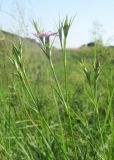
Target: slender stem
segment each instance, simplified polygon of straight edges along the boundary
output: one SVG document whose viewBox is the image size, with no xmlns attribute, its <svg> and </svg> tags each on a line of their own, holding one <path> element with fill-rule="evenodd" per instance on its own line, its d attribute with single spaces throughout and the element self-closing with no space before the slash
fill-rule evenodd
<svg viewBox="0 0 114 160">
<path fill-rule="evenodd" d="M 93 92 L 94 90 L 94 98 L 96 111 L 98 123 L 98 126 L 101 139 L 102 147 L 103 153 L 104 151 L 104 157 L 105 155 L 105 150 L 103 148 L 104 144 L 103 146 L 104 142 L 102 132 L 100 124 L 99 112 L 98 105 L 98 101 L 97 88 L 97 80 L 95 76 L 94 83 L 94 87 Z M 95 62 L 94 60 L 95 64 L 94 65 L 96 65 L 96 55 L 97 57 L 96 52 L 96 43 L 95 45 Z M 97 71 L 95 69 L 94 73 L 95 75 Z M 96 67 L 97 66 L 95 66 L 95 67 Z"/>
<path fill-rule="evenodd" d="M 63 50 L 64 58 L 64 72 L 65 80 L 65 84 L 66 98 L 66 103 L 68 100 L 68 95 L 67 82 L 67 65 L 66 52 L 66 47 L 67 37 L 65 37 L 64 40 L 64 46 Z M 74 146 L 75 155 L 77 156 L 77 153 L 76 148 L 74 135 L 73 130 L 72 122 L 71 117 L 70 108 L 68 108 L 68 116 L 70 128 L 72 137 L 72 141 Z"/>
<path fill-rule="evenodd" d="M 97 111 L 98 124 L 100 134 L 102 146 L 102 149 L 104 154 L 105 160 L 107 159 L 106 156 L 104 146 L 104 142 L 101 128 L 100 124 L 99 113 L 98 108 Z"/>
<path fill-rule="evenodd" d="M 75 140 L 74 140 L 73 127 L 72 127 L 72 123 L 71 123 L 71 115 L 70 115 L 70 110 L 69 110 L 69 107 L 68 107 L 64 98 L 54 69 L 53 63 L 51 58 L 51 56 L 50 56 L 50 65 L 51 65 L 51 67 L 58 89 L 60 93 L 61 98 L 66 109 L 66 112 L 68 116 L 69 124 L 70 125 L 71 134 L 72 134 L 72 141 L 74 145 L 75 155 L 77 155 L 76 151 Z M 51 51 L 50 51 L 51 52 Z M 50 55 L 51 55 L 51 54 Z"/>
<path fill-rule="evenodd" d="M 32 90 L 29 82 L 26 74 L 25 70 L 24 68 L 23 73 L 28 87 L 29 92 L 34 103 L 35 104 L 37 104 Z"/>
<path fill-rule="evenodd" d="M 68 99 L 67 83 L 67 71 L 66 64 L 67 66 L 66 61 L 66 38 L 64 38 L 64 47 L 63 51 L 64 55 L 64 66 L 65 80 L 65 84 L 66 98 L 66 103 Z"/>
<path fill-rule="evenodd" d="M 96 63 L 97 51 L 95 50 L 97 50 L 96 37 L 95 35 L 95 41 L 94 54 L 94 65 Z"/>
<path fill-rule="evenodd" d="M 61 137 L 63 138 L 61 138 L 62 142 L 62 146 L 65 153 L 66 153 L 65 139 L 64 134 L 64 130 L 61 119 L 58 107 L 57 104 L 58 106 L 55 94 L 53 94 L 54 96 L 55 103 L 57 107 L 57 114 L 60 126 Z"/>
<path fill-rule="evenodd" d="M 77 158 L 77 152 L 76 148 L 75 139 L 73 131 L 72 120 L 71 122 L 71 117 L 70 108 L 69 110 L 69 114 L 68 115 L 70 128 L 72 137 L 72 143 L 73 141 L 75 155 Z"/>
<path fill-rule="evenodd" d="M 63 103 L 64 105 L 65 106 L 66 112 L 68 114 L 68 107 L 65 101 L 63 94 L 62 94 L 61 88 L 57 78 L 56 73 L 55 73 L 54 66 L 53 66 L 53 62 L 52 62 L 51 56 L 50 56 L 50 59 L 49 60 L 50 60 L 51 71 L 52 70 L 54 77 L 54 79 L 55 79 L 57 86 L 59 92 Z M 50 51 L 51 52 L 51 51 Z M 51 54 L 50 55 L 51 55 Z"/>
</svg>

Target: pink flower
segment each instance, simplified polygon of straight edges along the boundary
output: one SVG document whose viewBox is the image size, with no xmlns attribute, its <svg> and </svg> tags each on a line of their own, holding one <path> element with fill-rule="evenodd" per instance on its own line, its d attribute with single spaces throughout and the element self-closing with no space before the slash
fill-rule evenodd
<svg viewBox="0 0 114 160">
<path fill-rule="evenodd" d="M 57 32 L 53 32 L 50 31 L 46 32 L 42 32 L 33 34 L 34 36 L 38 38 L 44 37 L 47 38 L 45 37 L 56 36 L 57 34 Z"/>
</svg>

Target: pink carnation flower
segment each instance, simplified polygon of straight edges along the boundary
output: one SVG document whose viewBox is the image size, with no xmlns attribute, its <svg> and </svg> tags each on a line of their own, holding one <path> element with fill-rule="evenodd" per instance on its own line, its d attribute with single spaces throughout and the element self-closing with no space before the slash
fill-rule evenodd
<svg viewBox="0 0 114 160">
<path fill-rule="evenodd" d="M 53 32 L 49 31 L 47 32 L 43 32 L 32 34 L 36 37 L 39 38 L 44 37 L 48 37 L 57 35 L 57 32 Z"/>
</svg>

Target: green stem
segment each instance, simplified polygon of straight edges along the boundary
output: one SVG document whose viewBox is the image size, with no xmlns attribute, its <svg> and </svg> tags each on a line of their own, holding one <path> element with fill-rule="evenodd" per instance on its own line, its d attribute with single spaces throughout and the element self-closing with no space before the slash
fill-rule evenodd
<svg viewBox="0 0 114 160">
<path fill-rule="evenodd" d="M 70 110 L 69 110 L 69 107 L 67 105 L 63 96 L 62 91 L 61 91 L 60 85 L 59 85 L 58 79 L 57 79 L 56 73 L 55 73 L 54 66 L 53 66 L 53 62 L 52 62 L 51 56 L 50 56 L 50 65 L 51 65 L 51 68 L 56 82 L 56 81 L 57 87 L 60 93 L 60 95 L 63 102 L 63 103 L 66 109 L 66 112 L 68 116 L 68 119 L 69 119 L 69 125 L 70 125 L 71 133 L 72 134 L 72 140 L 74 145 L 75 155 L 77 155 L 77 153 L 76 153 L 76 146 L 75 146 L 74 134 L 73 134 L 73 127 L 72 127 L 72 123 L 71 123 L 71 115 L 70 115 Z M 65 68 L 67 68 L 65 67 Z M 50 51 L 51 52 L 51 51 Z M 50 55 L 51 55 L 51 54 Z M 65 63 L 66 64 L 66 63 Z M 66 66 L 66 65 L 65 65 Z"/>
<path fill-rule="evenodd" d="M 64 40 L 64 47 L 63 51 L 64 55 L 64 66 L 65 80 L 65 84 L 66 98 L 66 103 L 68 99 L 68 95 L 67 84 L 67 71 L 66 64 L 67 66 L 66 61 L 66 37 Z"/>
<path fill-rule="evenodd" d="M 50 64 L 52 72 L 54 76 L 54 78 L 56 82 L 58 90 L 60 94 L 61 98 L 66 110 L 67 115 L 68 113 L 68 107 L 65 101 L 64 97 L 62 93 L 61 88 L 56 75 L 53 64 L 51 57 L 50 55 L 50 59 L 48 60 L 50 60 Z M 51 52 L 51 51 L 50 50 L 50 52 Z"/>
<path fill-rule="evenodd" d="M 66 98 L 66 103 L 68 100 L 68 95 L 67 82 L 67 64 L 66 53 L 66 49 L 67 37 L 65 37 L 64 40 L 64 46 L 63 50 L 64 58 L 64 70 L 65 76 L 64 74 L 65 78 L 65 84 Z M 68 116 L 70 128 L 72 137 L 72 141 L 74 146 L 75 155 L 77 156 L 76 148 L 74 135 L 73 130 L 73 128 L 71 118 L 70 108 L 68 108 Z"/>
<path fill-rule="evenodd" d="M 62 142 L 62 146 L 65 153 L 66 153 L 65 139 L 64 134 L 64 130 L 61 119 L 59 111 L 57 104 L 57 101 L 54 93 L 54 97 L 55 103 L 57 107 L 57 113 L 60 126 L 61 138 L 62 136 L 61 140 Z"/>
<path fill-rule="evenodd" d="M 98 108 L 97 111 L 98 124 L 100 134 L 102 146 L 103 154 L 104 152 L 104 157 L 106 158 L 104 146 L 104 142 L 102 132 L 100 124 L 99 113 Z"/>
<path fill-rule="evenodd" d="M 96 63 L 97 51 L 97 46 L 96 42 L 96 38 L 95 36 L 95 41 L 94 54 L 94 65 Z"/>
<path fill-rule="evenodd" d="M 72 137 L 72 143 L 73 141 L 75 155 L 76 156 L 75 159 L 77 156 L 77 154 L 75 141 L 73 130 L 73 128 L 71 118 L 71 114 L 69 109 L 69 114 L 68 115 L 70 128 Z"/>
<path fill-rule="evenodd" d="M 98 123 L 98 126 L 101 139 L 102 147 L 103 153 L 104 151 L 104 155 L 105 157 L 104 143 L 102 132 L 100 124 L 99 112 L 98 105 L 98 101 L 97 88 L 97 79 L 94 79 L 94 98 L 96 111 Z M 94 60 L 96 61 L 96 59 Z M 96 57 L 95 56 L 95 58 L 96 58 Z M 97 62 L 95 62 L 95 63 L 96 63 Z"/>
<path fill-rule="evenodd" d="M 23 69 L 23 73 L 28 87 L 29 92 L 33 101 L 35 105 L 37 104 L 32 90 L 29 82 L 26 74 L 25 69 Z"/>
</svg>

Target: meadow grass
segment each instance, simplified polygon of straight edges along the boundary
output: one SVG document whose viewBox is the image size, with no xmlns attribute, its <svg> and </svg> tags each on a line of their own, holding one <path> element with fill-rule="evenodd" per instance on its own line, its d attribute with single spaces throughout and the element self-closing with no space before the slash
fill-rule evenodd
<svg viewBox="0 0 114 160">
<path fill-rule="evenodd" d="M 21 39 L 21 42 L 18 41 L 18 37 L 5 34 L 5 40 L 0 42 L 0 64 L 1 68 L 0 73 L 1 77 L 0 82 L 0 125 L 1 123 L 0 132 L 0 159 L 3 160 L 77 160 L 114 160 L 114 108 L 113 110 L 114 102 L 114 71 L 113 73 L 114 65 L 114 49 L 110 47 L 105 47 L 96 43 L 94 47 L 84 47 L 73 50 L 67 49 L 67 38 L 72 21 L 73 20 L 66 17 L 64 21 L 60 21 L 58 27 L 58 32 L 59 36 L 55 37 L 60 40 L 61 49 L 51 48 L 49 36 L 41 38 L 40 39 L 42 46 L 41 50 L 37 45 L 37 44 L 26 39 Z M 33 22 L 35 28 L 38 35 L 40 32 L 37 23 Z"/>
</svg>

